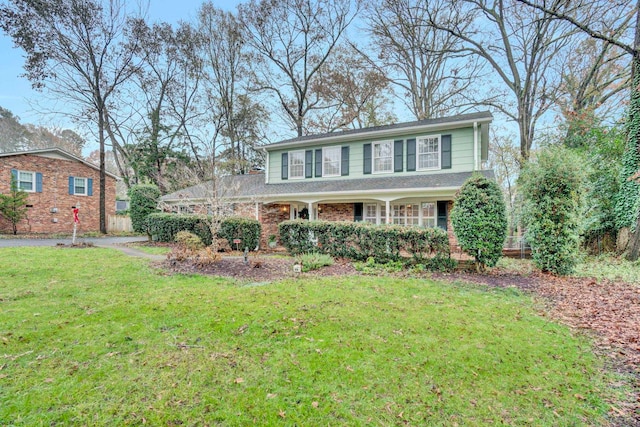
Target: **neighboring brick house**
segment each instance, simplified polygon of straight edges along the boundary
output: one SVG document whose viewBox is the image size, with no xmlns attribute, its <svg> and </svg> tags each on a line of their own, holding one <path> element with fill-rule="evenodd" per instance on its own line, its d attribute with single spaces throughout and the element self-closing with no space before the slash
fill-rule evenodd
<svg viewBox="0 0 640 427">
<path fill-rule="evenodd" d="M 295 138 L 263 146 L 266 153 L 266 169 L 264 173 L 224 177 L 217 187 L 237 214 L 258 219 L 263 224 L 263 239 L 270 234 L 277 234 L 277 225 L 284 220 L 292 219 L 365 221 L 376 224 L 393 224 L 443 228 L 448 231 L 451 245 L 457 245 L 449 216 L 457 190 L 475 172 L 493 178 L 493 170 L 483 170 L 483 164 L 488 158 L 488 131 L 492 116 L 488 111 L 438 119 L 430 119 L 405 123 Z M 207 191 L 211 184 L 200 184 L 162 197 L 162 201 L 177 212 L 192 211 L 195 206 L 207 203 Z"/>
<path fill-rule="evenodd" d="M 17 179 L 19 187 L 28 193 L 27 208 L 27 217 L 18 224 L 18 233 L 68 233 L 73 231 L 73 208 L 78 207 L 80 221 L 78 227 L 79 232 L 100 231 L 99 212 L 100 187 L 99 182 L 100 171 L 98 167 L 60 149 L 52 148 L 9 153 L 0 153 L 0 193 L 9 194 L 12 173 Z M 118 177 L 107 172 L 105 200 L 106 204 L 106 216 L 115 215 L 116 182 Z M 12 225 L 0 214 L 0 232 L 7 233 L 12 232 Z"/>
</svg>

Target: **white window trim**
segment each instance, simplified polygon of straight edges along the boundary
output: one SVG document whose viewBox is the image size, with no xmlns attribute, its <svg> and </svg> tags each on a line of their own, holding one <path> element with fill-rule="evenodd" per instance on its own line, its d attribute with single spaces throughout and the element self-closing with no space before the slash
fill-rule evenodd
<svg viewBox="0 0 640 427">
<path fill-rule="evenodd" d="M 21 170 L 17 170 L 17 182 L 16 182 L 18 189 L 28 193 L 35 193 L 36 191 L 36 172 Z M 31 180 L 32 186 L 31 190 L 21 189 L 20 184 L 21 180 L 20 179 L 20 174 L 23 173 L 27 173 L 31 175 Z"/>
<path fill-rule="evenodd" d="M 342 146 L 335 146 L 333 147 L 322 147 L 322 177 L 332 177 L 341 176 L 341 163 L 342 157 L 341 159 Z M 338 152 L 337 153 L 338 172 L 335 174 L 325 174 L 326 168 L 325 156 L 326 156 L 325 152 L 330 150 Z"/>
<path fill-rule="evenodd" d="M 372 142 L 372 149 L 371 158 L 372 164 L 371 166 L 372 174 L 382 174 L 393 173 L 393 163 L 394 159 L 393 150 L 393 141 L 390 140 L 386 141 L 380 141 Z M 375 145 L 381 145 L 383 144 L 389 144 L 391 153 L 390 157 L 391 159 L 390 166 L 389 170 L 385 170 L 377 171 L 375 167 L 376 163 L 375 150 Z"/>
<path fill-rule="evenodd" d="M 304 179 L 305 177 L 305 162 L 306 164 L 305 151 L 303 150 L 297 150 L 295 151 L 290 151 L 288 155 L 288 178 L 291 179 L 295 180 L 300 179 Z M 295 176 L 295 178 L 292 174 L 293 158 L 294 154 L 300 154 L 301 152 L 302 158 L 302 172 L 301 176 Z"/>
<path fill-rule="evenodd" d="M 437 228 L 438 216 L 438 205 L 437 201 L 424 201 L 424 200 L 419 202 L 419 214 L 420 218 L 419 222 L 421 227 L 427 228 Z M 424 217 L 423 204 L 427 203 L 433 204 L 434 210 L 434 215 L 429 217 Z M 433 223 L 434 223 L 433 227 L 430 227 L 424 224 L 426 219 L 433 219 Z"/>
<path fill-rule="evenodd" d="M 88 194 L 88 179 L 83 177 L 74 177 L 74 195 L 81 196 L 87 196 Z M 84 192 L 82 193 L 77 192 L 76 185 L 76 180 L 80 180 L 78 179 L 84 180 Z"/>
<path fill-rule="evenodd" d="M 416 144 L 416 170 L 420 171 L 435 170 L 441 170 L 441 152 L 442 146 L 441 135 L 427 135 L 416 138 L 417 143 Z M 438 149 L 436 154 L 437 158 L 437 166 L 425 168 L 425 167 L 421 168 L 419 167 L 420 163 L 420 144 L 426 140 L 426 139 L 435 138 L 438 140 Z"/>
</svg>

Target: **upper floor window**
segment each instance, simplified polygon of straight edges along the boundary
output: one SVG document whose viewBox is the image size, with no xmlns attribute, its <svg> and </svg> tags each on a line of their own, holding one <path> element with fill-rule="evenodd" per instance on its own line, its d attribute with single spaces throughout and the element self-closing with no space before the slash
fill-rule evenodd
<svg viewBox="0 0 640 427">
<path fill-rule="evenodd" d="M 18 171 L 17 178 L 17 187 L 22 190 L 26 192 L 35 192 L 35 173 L 26 171 Z"/>
<path fill-rule="evenodd" d="M 373 173 L 378 173 L 393 172 L 393 141 L 385 141 L 383 142 L 373 142 Z"/>
<path fill-rule="evenodd" d="M 336 146 L 338 147 L 324 147 L 322 150 L 323 161 L 322 170 L 322 177 L 341 176 L 341 155 L 342 147 Z"/>
<path fill-rule="evenodd" d="M 418 138 L 418 151 L 417 155 L 418 159 L 418 170 L 432 169 L 436 169 L 440 168 L 440 136 L 429 136 L 427 137 Z"/>
<path fill-rule="evenodd" d="M 289 153 L 289 179 L 301 179 L 305 177 L 305 150 L 299 151 L 293 151 Z"/>
</svg>

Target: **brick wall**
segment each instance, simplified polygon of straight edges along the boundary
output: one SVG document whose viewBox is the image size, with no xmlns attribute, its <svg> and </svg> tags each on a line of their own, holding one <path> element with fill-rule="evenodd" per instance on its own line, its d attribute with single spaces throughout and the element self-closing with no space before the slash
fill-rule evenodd
<svg viewBox="0 0 640 427">
<path fill-rule="evenodd" d="M 319 204 L 318 219 L 326 221 L 354 221 L 354 207 L 353 203 L 337 203 L 335 204 Z"/>
<path fill-rule="evenodd" d="M 261 204 L 259 219 L 262 225 L 262 233 L 261 246 L 265 247 L 267 242 L 268 236 L 273 235 L 271 234 L 278 236 L 278 224 L 282 222 L 290 219 L 290 204 L 279 204 Z"/>
<path fill-rule="evenodd" d="M 8 194 L 10 190 L 11 174 L 11 169 L 42 173 L 42 193 L 28 192 L 28 206 L 27 218 L 18 224 L 18 233 L 69 233 L 73 231 L 73 216 L 72 207 L 79 205 L 79 219 L 78 232 L 99 231 L 99 202 L 100 188 L 99 171 L 77 161 L 62 159 L 56 159 L 34 155 L 18 155 L 0 158 L 0 193 Z M 93 196 L 69 195 L 69 176 L 93 179 Z M 116 179 L 107 176 L 106 185 L 106 216 L 115 215 L 115 193 Z M 0 232 L 12 232 L 11 224 L 4 218 L 0 217 Z M 57 213 L 51 213 L 51 208 L 57 208 Z"/>
</svg>

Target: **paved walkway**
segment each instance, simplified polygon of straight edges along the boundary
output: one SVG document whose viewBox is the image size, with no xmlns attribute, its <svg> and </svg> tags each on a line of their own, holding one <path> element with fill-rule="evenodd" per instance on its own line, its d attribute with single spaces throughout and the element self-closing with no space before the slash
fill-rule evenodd
<svg viewBox="0 0 640 427">
<path fill-rule="evenodd" d="M 75 243 L 90 243 L 97 247 L 112 248 L 120 251 L 129 256 L 143 258 L 155 261 L 161 261 L 167 258 L 165 255 L 150 254 L 132 247 L 126 246 L 127 243 L 142 242 L 147 241 L 147 237 L 143 236 L 131 236 L 127 237 L 77 238 Z M 0 248 L 13 247 L 38 246 L 57 246 L 58 244 L 71 245 L 73 238 L 6 238 L 0 239 Z"/>
</svg>

